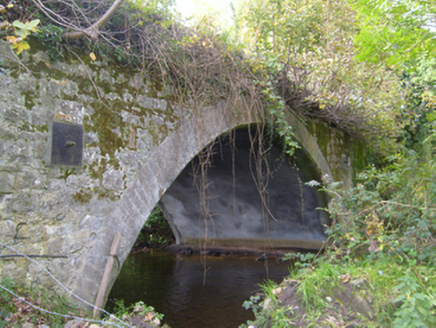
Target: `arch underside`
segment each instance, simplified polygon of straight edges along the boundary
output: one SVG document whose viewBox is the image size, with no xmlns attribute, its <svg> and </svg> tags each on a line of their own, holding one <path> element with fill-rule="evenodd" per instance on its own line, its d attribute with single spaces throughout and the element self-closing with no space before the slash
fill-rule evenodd
<svg viewBox="0 0 436 328">
<path fill-rule="evenodd" d="M 193 246 L 198 245 L 209 247 L 247 247 L 256 249 L 275 248 L 294 248 L 317 249 L 321 248 L 325 237 L 322 225 L 326 220 L 325 212 L 317 209 L 326 205 L 322 195 L 316 190 L 303 183 L 313 180 L 321 181 L 316 168 L 305 152 L 300 150 L 292 159 L 285 155 L 279 146 L 271 143 L 262 145 L 266 152 L 259 157 L 258 144 L 253 138 L 257 131 L 242 128 L 229 135 L 220 138 L 208 149 L 210 158 L 206 161 L 197 155 L 184 169 L 162 197 L 159 203 L 169 222 L 175 235 L 177 244 Z"/>
</svg>

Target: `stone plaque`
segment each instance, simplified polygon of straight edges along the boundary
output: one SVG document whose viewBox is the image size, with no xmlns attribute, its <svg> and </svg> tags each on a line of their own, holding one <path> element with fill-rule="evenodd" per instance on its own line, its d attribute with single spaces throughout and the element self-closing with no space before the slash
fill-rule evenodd
<svg viewBox="0 0 436 328">
<path fill-rule="evenodd" d="M 52 129 L 51 161 L 52 166 L 53 165 L 82 166 L 83 149 L 83 125 L 59 122 L 53 122 Z"/>
</svg>

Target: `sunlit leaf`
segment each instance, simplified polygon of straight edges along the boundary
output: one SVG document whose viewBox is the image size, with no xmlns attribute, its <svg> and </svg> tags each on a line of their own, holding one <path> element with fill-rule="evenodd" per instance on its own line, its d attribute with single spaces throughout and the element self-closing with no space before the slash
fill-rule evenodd
<svg viewBox="0 0 436 328">
<path fill-rule="evenodd" d="M 20 54 L 22 51 L 30 49 L 30 45 L 25 41 L 21 41 L 11 45 L 11 47 L 15 50 L 17 54 Z"/>
<path fill-rule="evenodd" d="M 20 38 L 18 38 L 14 36 L 7 36 L 6 38 L 8 42 L 14 45 L 20 42 L 22 42 L 22 39 Z"/>
<path fill-rule="evenodd" d="M 17 21 L 14 21 L 12 25 L 17 28 L 25 30 L 26 29 L 27 29 L 26 25 L 20 21 L 16 20 Z"/>
<path fill-rule="evenodd" d="M 39 26 L 40 20 L 38 19 L 36 19 L 26 23 L 26 27 L 29 31 L 34 32 L 38 31 L 37 28 L 38 24 Z"/>
</svg>

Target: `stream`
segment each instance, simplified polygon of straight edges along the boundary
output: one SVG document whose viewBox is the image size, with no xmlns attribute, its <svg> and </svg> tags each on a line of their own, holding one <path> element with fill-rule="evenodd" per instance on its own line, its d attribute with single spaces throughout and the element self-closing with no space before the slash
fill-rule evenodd
<svg viewBox="0 0 436 328">
<path fill-rule="evenodd" d="M 198 328 L 202 327 L 215 328 L 234 328 L 247 321 L 255 318 L 251 310 L 245 310 L 242 306 L 243 302 L 262 289 L 258 286 L 268 278 L 280 283 L 289 273 L 290 262 L 281 262 L 272 257 L 265 261 L 255 261 L 260 255 L 229 255 L 207 256 L 195 254 L 189 256 L 163 250 L 150 249 L 147 253 L 130 254 L 126 260 L 118 277 L 110 293 L 106 307 L 107 311 L 112 311 L 117 300 L 123 300 L 126 306 L 139 301 L 154 307 L 157 312 L 164 314 L 163 323 L 167 323 L 173 328 Z"/>
</svg>

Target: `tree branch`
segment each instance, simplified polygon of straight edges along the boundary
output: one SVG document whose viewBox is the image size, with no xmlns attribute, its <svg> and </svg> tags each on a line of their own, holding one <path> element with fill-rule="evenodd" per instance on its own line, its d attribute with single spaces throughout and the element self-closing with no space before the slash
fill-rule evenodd
<svg viewBox="0 0 436 328">
<path fill-rule="evenodd" d="M 68 32 L 62 35 L 64 40 L 77 40 L 83 38 L 84 36 L 88 36 L 92 39 L 97 39 L 99 33 L 98 29 L 106 23 L 112 16 L 124 0 L 116 0 L 112 5 L 102 17 L 95 23 L 89 27 L 84 30 L 80 31 Z"/>
</svg>

